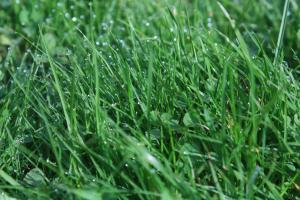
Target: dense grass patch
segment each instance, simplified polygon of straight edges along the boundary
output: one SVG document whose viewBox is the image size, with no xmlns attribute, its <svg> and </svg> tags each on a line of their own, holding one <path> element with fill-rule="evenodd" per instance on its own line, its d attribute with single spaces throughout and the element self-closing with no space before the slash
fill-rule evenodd
<svg viewBox="0 0 300 200">
<path fill-rule="evenodd" d="M 44 0 L 20 1 L 0 0 L 0 199 L 177 199 L 299 199 L 300 193 L 300 100 L 299 61 L 300 49 L 299 2 L 295 0 L 284 1 L 252 0 L 195 1 L 153 0 L 70 1 Z"/>
</svg>

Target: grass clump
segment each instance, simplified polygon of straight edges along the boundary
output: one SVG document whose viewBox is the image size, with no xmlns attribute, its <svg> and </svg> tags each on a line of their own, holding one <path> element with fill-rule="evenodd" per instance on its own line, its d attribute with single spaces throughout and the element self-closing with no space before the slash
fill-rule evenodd
<svg viewBox="0 0 300 200">
<path fill-rule="evenodd" d="M 281 1 L 210 1 L 153 1 L 149 0 L 137 1 L 122 0 L 104 1 L 44 1 L 0 1 L 0 12 L 0 182 L 1 198 L 14 199 L 221 199 L 299 199 L 300 193 L 299 164 L 300 128 L 299 41 L 299 3 L 293 0 L 287 1 L 288 6 Z"/>
</svg>

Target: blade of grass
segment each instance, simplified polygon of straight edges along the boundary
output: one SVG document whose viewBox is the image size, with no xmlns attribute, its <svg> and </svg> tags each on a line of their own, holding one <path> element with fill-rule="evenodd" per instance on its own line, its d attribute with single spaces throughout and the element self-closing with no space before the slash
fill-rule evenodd
<svg viewBox="0 0 300 200">
<path fill-rule="evenodd" d="M 276 49 L 275 51 L 275 55 L 273 63 L 274 65 L 277 64 L 278 64 L 278 57 L 282 47 L 282 44 L 285 31 L 287 18 L 289 6 L 290 0 L 285 0 L 285 3 L 282 17 L 281 22 L 279 33 L 277 41 Z"/>
</svg>

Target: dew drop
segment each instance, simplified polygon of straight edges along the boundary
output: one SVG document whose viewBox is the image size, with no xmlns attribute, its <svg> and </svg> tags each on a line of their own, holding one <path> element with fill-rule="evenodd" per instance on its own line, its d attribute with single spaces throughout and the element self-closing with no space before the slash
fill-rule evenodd
<svg viewBox="0 0 300 200">
<path fill-rule="evenodd" d="M 65 12 L 65 17 L 68 18 L 70 18 L 70 14 L 67 12 L 66 14 Z"/>
<path fill-rule="evenodd" d="M 76 17 L 72 17 L 72 21 L 75 22 L 77 21 L 77 18 Z"/>
</svg>

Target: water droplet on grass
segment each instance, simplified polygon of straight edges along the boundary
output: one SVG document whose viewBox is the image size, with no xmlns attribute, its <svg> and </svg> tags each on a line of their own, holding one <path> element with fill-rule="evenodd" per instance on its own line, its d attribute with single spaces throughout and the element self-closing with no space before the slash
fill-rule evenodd
<svg viewBox="0 0 300 200">
<path fill-rule="evenodd" d="M 46 23 L 50 24 L 49 23 L 51 22 L 51 18 L 46 18 Z"/>
<path fill-rule="evenodd" d="M 66 54 L 68 56 L 72 55 L 72 51 L 69 49 L 67 49 Z"/>
<path fill-rule="evenodd" d="M 114 103 L 110 105 L 113 107 L 117 107 L 115 106 L 118 104 Z"/>
<path fill-rule="evenodd" d="M 147 153 L 146 156 L 147 161 L 152 164 L 155 165 L 158 163 L 157 159 L 152 155 L 149 153 Z"/>
<path fill-rule="evenodd" d="M 70 18 L 70 14 L 69 13 L 65 13 L 65 15 L 63 15 L 67 18 Z"/>
<path fill-rule="evenodd" d="M 212 22 L 212 18 L 210 16 L 207 20 L 207 26 L 208 28 L 212 28 L 213 24 Z"/>
</svg>

